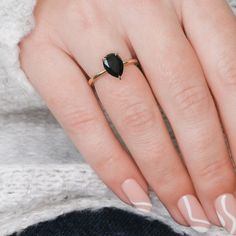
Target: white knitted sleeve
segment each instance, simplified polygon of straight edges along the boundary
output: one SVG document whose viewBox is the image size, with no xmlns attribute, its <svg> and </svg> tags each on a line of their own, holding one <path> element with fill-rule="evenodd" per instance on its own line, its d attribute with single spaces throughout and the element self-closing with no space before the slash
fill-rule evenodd
<svg viewBox="0 0 236 236">
<path fill-rule="evenodd" d="M 35 4 L 36 0 L 0 0 L 0 83 L 6 85 L 7 81 L 13 79 L 19 82 L 19 85 L 29 92 L 33 90 L 33 88 L 26 78 L 23 72 L 20 68 L 20 64 L 18 59 L 19 53 L 18 42 L 33 28 L 33 14 L 32 14 Z"/>
<path fill-rule="evenodd" d="M 236 0 L 228 0 L 228 1 L 230 4 L 236 16 Z"/>
</svg>

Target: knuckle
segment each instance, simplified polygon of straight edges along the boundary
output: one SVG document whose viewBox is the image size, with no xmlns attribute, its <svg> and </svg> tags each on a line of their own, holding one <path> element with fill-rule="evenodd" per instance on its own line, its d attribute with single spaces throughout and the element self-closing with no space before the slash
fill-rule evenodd
<svg viewBox="0 0 236 236">
<path fill-rule="evenodd" d="M 193 129 L 192 130 L 191 135 L 192 137 L 188 140 L 189 145 L 191 145 L 192 146 L 194 151 L 199 154 L 204 156 L 209 155 L 210 152 L 214 152 L 215 146 L 214 147 L 215 141 L 214 137 L 215 135 L 214 130 L 211 130 L 207 128 L 203 127 L 202 127 L 202 123 L 200 124 L 195 124 L 195 128 Z M 197 127 L 200 125 L 201 127 Z"/>
<path fill-rule="evenodd" d="M 96 162 L 95 161 L 96 168 L 97 170 L 102 171 L 108 175 L 112 166 L 114 166 L 114 165 L 118 160 L 115 155 L 114 155 L 111 153 L 103 153 L 104 158 L 98 158 Z"/>
<path fill-rule="evenodd" d="M 160 185 L 158 186 L 163 186 L 167 184 L 165 183 L 173 183 L 173 180 L 174 178 L 176 183 L 178 181 L 176 180 L 180 177 L 176 177 L 176 173 L 180 173 L 178 169 L 179 169 L 179 168 L 175 166 L 171 166 L 169 167 L 163 168 L 159 167 L 161 168 L 154 170 L 156 171 L 156 175 L 159 176 L 160 179 L 158 184 Z"/>
<path fill-rule="evenodd" d="M 206 89 L 201 86 L 190 86 L 188 87 L 181 88 L 176 90 L 179 90 L 175 93 L 174 98 L 176 105 L 177 109 L 181 112 L 182 115 L 187 116 L 195 116 L 198 114 L 205 112 L 209 109 L 210 101 L 210 99 Z"/>
<path fill-rule="evenodd" d="M 117 1 L 119 5 L 119 7 L 123 10 L 125 5 L 129 12 L 132 12 L 132 15 L 135 15 L 139 17 L 141 16 L 143 17 L 150 16 L 151 12 L 152 14 L 153 9 L 163 9 L 163 4 L 162 3 L 167 0 L 162 1 L 164 0 L 121 0 Z"/>
<path fill-rule="evenodd" d="M 159 192 L 164 196 L 169 196 L 168 199 L 173 199 L 174 202 L 176 200 L 177 195 L 182 195 L 181 193 L 190 186 L 190 182 L 188 178 L 183 169 L 178 165 L 173 166 L 171 167 L 161 168 L 157 170 L 156 171 L 155 177 L 156 176 L 154 184 L 154 189 L 158 192 Z M 179 186 L 184 186 L 183 188 L 179 188 Z M 180 173 L 177 176 L 176 173 Z M 172 191 L 175 190 L 174 192 Z"/>
<path fill-rule="evenodd" d="M 20 53 L 24 52 L 25 51 L 29 53 L 34 54 L 34 50 L 38 50 L 39 53 L 42 49 L 48 48 L 47 47 L 52 44 L 48 33 L 48 28 L 44 27 L 44 30 L 41 30 L 41 28 L 37 22 L 36 21 L 34 29 L 22 39 L 19 43 Z"/>
<path fill-rule="evenodd" d="M 122 164 L 124 164 L 122 160 L 121 162 L 120 156 L 119 156 L 113 152 L 108 153 L 108 152 L 102 150 L 103 148 L 104 150 L 103 145 L 101 150 L 102 151 L 98 153 L 102 154 L 103 158 L 97 158 L 97 160 L 94 160 L 93 163 L 93 167 L 98 174 L 100 175 L 107 185 L 112 186 L 117 186 L 120 180 L 120 177 L 125 173 L 129 173 L 130 169 L 129 170 L 129 165 L 125 166 Z M 116 175 L 113 174 L 116 173 Z"/>
<path fill-rule="evenodd" d="M 124 124 L 125 128 L 133 130 L 143 130 L 153 125 L 155 121 L 155 118 L 154 111 L 152 111 L 148 105 L 143 102 L 135 102 L 137 103 L 129 104 L 128 104 L 122 113 L 123 114 L 122 123 Z"/>
<path fill-rule="evenodd" d="M 23 39 L 21 41 L 19 44 L 20 52 L 21 55 L 28 53 L 32 53 L 32 51 L 38 48 L 41 44 L 37 41 L 35 36 L 31 33 L 31 34 L 27 36 Z"/>
<path fill-rule="evenodd" d="M 217 186 L 215 185 L 222 186 L 235 184 L 235 176 L 230 167 L 231 164 L 229 159 L 227 158 L 223 158 L 225 159 L 216 160 L 212 162 L 206 163 L 204 163 L 204 166 L 199 169 L 197 175 L 198 173 L 199 178 L 206 180 L 207 183 L 213 186 Z"/>
<path fill-rule="evenodd" d="M 229 60 L 227 56 L 223 57 L 220 58 L 223 58 L 219 60 L 218 63 L 218 67 L 220 71 L 220 78 L 223 86 L 231 86 L 235 88 L 236 86 L 236 65 L 233 60 Z"/>
<path fill-rule="evenodd" d="M 102 21 L 102 14 L 99 14 L 99 10 L 95 8 L 91 1 L 86 1 L 70 0 L 68 4 L 67 5 L 67 17 L 72 24 L 73 25 L 82 32 L 87 31 L 91 29 L 95 29 L 97 25 L 99 25 Z"/>
<path fill-rule="evenodd" d="M 32 80 L 30 81 L 35 80 L 37 76 L 29 76 L 29 72 L 32 72 L 32 67 L 40 68 L 38 67 L 45 64 L 41 63 L 46 61 L 44 60 L 47 59 L 50 54 L 50 53 L 53 48 L 53 46 L 46 42 L 40 42 L 30 38 L 28 40 L 28 38 L 23 40 L 19 46 L 20 50 L 19 53 L 19 58 L 21 66 L 23 70 L 26 74 L 27 75 L 27 79 Z"/>
<path fill-rule="evenodd" d="M 145 6 L 153 6 L 159 1 L 151 0 L 137 0 L 139 1 L 135 1 L 141 9 L 142 8 Z M 134 4 L 133 5 L 134 1 L 135 0 L 130 0 L 130 4 L 131 2 L 133 6 Z"/>
<path fill-rule="evenodd" d="M 124 6 L 124 4 L 130 6 L 131 8 L 129 9 L 133 9 L 135 8 L 137 10 L 142 11 L 146 9 L 151 7 L 151 8 L 156 7 L 159 3 L 163 1 L 164 0 L 123 0 L 119 2 Z"/>
<path fill-rule="evenodd" d="M 64 121 L 68 131 L 72 134 L 78 134 L 78 132 L 91 132 L 98 124 L 98 117 L 93 113 L 89 111 L 85 108 L 85 109 L 82 108 L 78 109 L 74 109 L 73 107 L 73 109 L 67 112 L 64 116 Z"/>
<path fill-rule="evenodd" d="M 141 141 L 142 146 L 144 146 L 147 148 L 140 150 L 140 155 L 136 157 L 137 162 L 138 162 L 144 167 L 150 170 L 150 174 L 153 170 L 152 176 L 156 176 L 160 175 L 158 173 L 162 171 L 166 171 L 168 173 L 169 168 L 169 164 L 166 168 L 163 164 L 159 164 L 163 162 L 160 161 L 162 157 L 166 154 L 168 148 L 169 148 L 163 140 L 157 140 L 162 138 L 147 137 L 149 138 L 144 137 L 146 138 L 145 139 Z M 147 156 L 147 152 L 148 154 L 148 158 L 146 158 Z M 165 167 L 165 169 L 161 169 L 164 168 Z"/>
</svg>

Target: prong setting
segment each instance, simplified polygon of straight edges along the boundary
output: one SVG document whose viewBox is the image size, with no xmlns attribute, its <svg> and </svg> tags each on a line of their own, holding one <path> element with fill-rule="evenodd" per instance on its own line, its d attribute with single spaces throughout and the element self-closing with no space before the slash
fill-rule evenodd
<svg viewBox="0 0 236 236">
<path fill-rule="evenodd" d="M 121 77 L 123 73 L 124 68 L 124 64 L 122 60 L 118 54 L 116 53 L 111 53 L 104 57 L 103 61 L 103 65 L 106 71 L 111 75 L 116 78 L 121 79 Z"/>
</svg>

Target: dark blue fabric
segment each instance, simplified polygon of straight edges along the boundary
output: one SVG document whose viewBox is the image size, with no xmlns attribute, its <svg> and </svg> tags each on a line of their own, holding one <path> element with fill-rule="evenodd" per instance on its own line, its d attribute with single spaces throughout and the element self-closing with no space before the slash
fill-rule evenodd
<svg viewBox="0 0 236 236">
<path fill-rule="evenodd" d="M 96 211 L 87 210 L 74 212 L 59 216 L 59 217 L 54 220 L 40 223 L 37 225 L 31 226 L 23 232 L 19 234 L 14 234 L 10 236 L 13 236 L 82 236 L 176 236 L 180 235 L 174 232 L 166 225 L 156 220 L 154 221 L 147 220 L 145 217 L 139 216 L 119 209 L 113 208 L 103 208 L 103 209 Z"/>
</svg>

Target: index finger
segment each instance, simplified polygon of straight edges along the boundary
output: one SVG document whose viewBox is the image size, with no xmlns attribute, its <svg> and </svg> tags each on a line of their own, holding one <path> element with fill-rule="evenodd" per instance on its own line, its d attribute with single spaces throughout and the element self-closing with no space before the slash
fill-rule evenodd
<svg viewBox="0 0 236 236">
<path fill-rule="evenodd" d="M 21 56 L 22 65 L 32 84 L 44 99 L 48 106 L 59 122 L 86 160 L 95 170 L 102 180 L 124 201 L 144 211 L 150 210 L 151 204 L 147 194 L 147 186 L 145 181 L 138 169 L 130 157 L 115 137 L 106 120 L 99 105 L 82 72 L 72 59 L 62 51 L 52 46 L 43 46 L 37 45 L 37 47 L 31 48 L 23 46 L 21 52 L 27 56 Z M 137 191 L 136 196 L 126 190 L 127 185 Z M 145 202 L 145 204 L 140 203 Z"/>
</svg>

